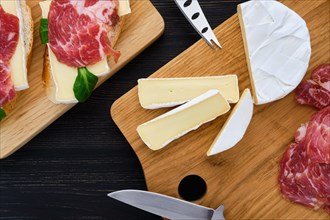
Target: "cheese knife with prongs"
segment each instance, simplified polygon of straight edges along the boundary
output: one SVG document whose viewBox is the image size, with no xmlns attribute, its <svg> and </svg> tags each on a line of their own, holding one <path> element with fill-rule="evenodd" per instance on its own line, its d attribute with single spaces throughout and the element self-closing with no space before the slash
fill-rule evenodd
<svg viewBox="0 0 330 220">
<path fill-rule="evenodd" d="M 202 10 L 198 1 L 196 0 L 174 0 L 177 5 L 181 11 L 185 16 L 190 23 L 203 39 L 213 48 L 215 48 L 214 47 L 213 43 L 217 45 L 218 47 L 222 48 L 218 40 L 210 26 Z"/>
</svg>

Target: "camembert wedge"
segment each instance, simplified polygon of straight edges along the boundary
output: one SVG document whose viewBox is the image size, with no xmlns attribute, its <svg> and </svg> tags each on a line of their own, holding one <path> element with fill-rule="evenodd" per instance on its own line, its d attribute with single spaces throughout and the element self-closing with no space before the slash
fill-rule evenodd
<svg viewBox="0 0 330 220">
<path fill-rule="evenodd" d="M 177 106 L 187 102 L 200 95 L 212 89 L 216 89 L 219 90 L 226 100 L 230 103 L 235 103 L 239 100 L 239 95 L 238 80 L 236 75 L 227 75 L 223 76 L 196 77 L 178 78 L 158 78 L 138 79 L 138 94 L 140 103 L 143 108 L 148 109 L 153 109 Z"/>
<path fill-rule="evenodd" d="M 303 78 L 307 70 L 311 54 L 311 48 L 309 32 L 305 22 L 299 15 L 289 8 L 278 1 L 270 0 L 253 0 L 238 5 L 238 14 L 243 37 L 246 56 L 253 92 L 255 104 L 265 104 L 280 99 L 284 97 L 297 87 Z"/>
<path fill-rule="evenodd" d="M 236 145 L 243 137 L 245 133 L 252 118 L 253 112 L 253 102 L 251 94 L 249 89 L 245 89 L 239 101 L 234 108 L 231 113 L 225 124 L 211 146 L 207 154 L 209 156 L 214 155 L 229 149 Z"/>
<path fill-rule="evenodd" d="M 177 139 L 191 131 L 196 129 L 205 123 L 213 120 L 219 116 L 229 111 L 230 105 L 218 90 L 211 90 L 197 97 L 183 105 L 176 108 L 150 121 L 138 126 L 137 131 L 144 143 L 152 150 L 158 150 L 164 147 L 171 142 Z"/>
</svg>

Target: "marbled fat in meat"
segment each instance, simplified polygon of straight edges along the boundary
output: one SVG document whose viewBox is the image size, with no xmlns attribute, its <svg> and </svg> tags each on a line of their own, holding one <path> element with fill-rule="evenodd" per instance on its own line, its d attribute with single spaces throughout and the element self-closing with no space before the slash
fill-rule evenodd
<svg viewBox="0 0 330 220">
<path fill-rule="evenodd" d="M 308 124 L 306 132 L 305 141 L 308 156 L 313 162 L 330 164 L 330 106 L 325 108 L 313 116 Z"/>
<path fill-rule="evenodd" d="M 53 0 L 51 4 L 48 16 L 49 28 L 49 46 L 59 61 L 69 66 L 76 67 L 82 67 L 94 64 L 100 61 L 104 58 L 109 55 L 113 56 L 116 62 L 118 60 L 120 53 L 113 50 L 108 35 L 108 31 L 111 27 L 115 26 L 119 19 L 118 12 L 119 5 L 118 0 L 105 0 L 101 1 L 89 0 L 82 1 L 72 0 Z"/>
<path fill-rule="evenodd" d="M 19 37 L 19 19 L 15 16 L 11 14 L 5 12 L 0 4 L 0 107 L 2 107 L 12 100 L 16 97 L 16 93 L 10 75 L 10 68 L 9 64 L 11 59 L 15 52 L 18 43 Z"/>
<path fill-rule="evenodd" d="M 330 105 L 330 64 L 322 64 L 312 72 L 311 80 L 304 81 L 299 85 L 295 91 L 295 95 L 297 100 L 300 104 L 304 104 L 308 105 L 313 106 L 319 109 L 322 109 Z"/>
<path fill-rule="evenodd" d="M 295 135 L 295 142 L 291 144 L 283 156 L 280 162 L 280 168 L 279 183 L 283 196 L 291 201 L 305 205 L 317 209 L 321 208 L 330 214 L 330 164 L 328 160 L 330 149 L 329 131 L 330 127 L 329 117 L 330 107 L 327 107 L 312 116 L 311 120 L 306 124 L 302 125 L 297 131 Z"/>
<path fill-rule="evenodd" d="M 0 107 L 2 107 L 12 100 L 16 97 L 16 92 L 9 73 L 9 69 L 8 65 L 4 63 L 0 60 Z"/>
<path fill-rule="evenodd" d="M 316 69 L 312 72 L 311 79 L 312 80 L 313 80 L 317 83 L 322 87 L 328 91 L 330 91 L 330 64 L 325 64 L 321 65 Z"/>
</svg>

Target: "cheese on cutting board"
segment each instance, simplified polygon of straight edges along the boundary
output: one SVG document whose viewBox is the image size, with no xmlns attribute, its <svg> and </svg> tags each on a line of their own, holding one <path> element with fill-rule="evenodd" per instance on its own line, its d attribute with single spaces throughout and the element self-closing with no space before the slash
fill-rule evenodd
<svg viewBox="0 0 330 220">
<path fill-rule="evenodd" d="M 178 78 L 158 78 L 138 79 L 138 94 L 140 103 L 143 108 L 150 109 L 154 109 L 167 107 L 171 107 L 179 105 L 189 101 L 198 96 L 212 89 L 218 89 L 221 93 L 229 103 L 235 103 L 239 100 L 239 95 L 238 80 L 236 75 L 227 75 L 223 76 L 196 77 Z"/>
<path fill-rule="evenodd" d="M 189 132 L 196 129 L 205 123 L 213 120 L 219 116 L 229 111 L 230 105 L 218 90 L 211 90 L 197 97 L 183 105 L 176 108 L 150 121 L 138 126 L 137 131 L 144 143 L 152 150 L 158 150 Z"/>
<path fill-rule="evenodd" d="M 235 146 L 243 137 L 249 125 L 252 118 L 253 112 L 253 102 L 251 94 L 249 89 L 245 89 L 239 101 L 234 108 L 226 122 L 220 131 L 218 135 L 212 144 L 207 154 L 209 156 L 214 155 L 229 149 Z"/>
<path fill-rule="evenodd" d="M 304 20 L 297 14 L 289 8 L 281 3 L 273 0 L 262 1 L 254 0 L 238 5 L 238 14 L 242 31 L 243 38 L 246 56 L 253 92 L 255 104 L 265 104 L 280 99 L 284 97 L 297 87 L 303 78 L 307 70 L 311 54 L 311 48 L 309 31 Z"/>
<path fill-rule="evenodd" d="M 56 97 L 48 97 L 55 103 L 62 103 L 66 104 L 73 103 L 77 103 L 78 101 L 75 97 L 73 89 L 74 83 L 76 79 L 78 73 L 77 68 L 71 67 L 64 64 L 58 61 L 55 55 L 48 46 L 48 51 L 52 78 L 55 84 L 55 88 L 49 88 L 51 89 L 55 89 L 56 93 L 47 93 L 50 94 L 54 94 Z M 93 65 L 87 67 L 87 69 L 95 75 L 99 77 L 107 74 L 111 71 L 106 58 L 104 58 L 103 60 Z M 127 14 L 131 13 L 130 5 L 129 0 L 119 0 L 119 16 L 123 16 Z M 50 9 L 51 0 L 46 0 L 48 1 L 43 1 L 39 2 L 42 12 L 42 18 L 48 18 L 49 9 Z"/>
<path fill-rule="evenodd" d="M 29 88 L 27 76 L 27 56 L 24 44 L 24 32 L 23 27 L 24 29 L 22 14 L 20 6 L 19 7 L 20 2 L 19 0 L 11 1 L 7 1 L 1 0 L 0 3 L 3 8 L 6 12 L 14 15 L 18 17 L 19 19 L 20 34 L 17 46 L 14 54 L 11 60 L 10 59 L 11 77 L 12 81 L 15 87 L 15 90 L 18 91 L 23 90 Z"/>
</svg>

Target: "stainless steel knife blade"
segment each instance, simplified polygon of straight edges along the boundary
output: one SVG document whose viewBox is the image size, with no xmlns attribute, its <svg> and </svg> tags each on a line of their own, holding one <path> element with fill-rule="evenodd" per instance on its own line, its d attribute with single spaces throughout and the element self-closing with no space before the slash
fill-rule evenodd
<svg viewBox="0 0 330 220">
<path fill-rule="evenodd" d="M 214 48 L 212 41 L 213 42 L 219 47 L 222 48 L 218 40 L 210 26 L 202 10 L 198 1 L 196 0 L 174 0 L 177 5 L 186 18 L 194 28 L 205 41 L 213 48 Z"/>
<path fill-rule="evenodd" d="M 195 219 L 204 220 L 224 220 L 223 215 L 223 206 L 220 206 L 216 211 L 210 208 L 202 206 L 192 203 L 181 200 L 171 197 L 159 194 L 146 191 L 136 190 L 123 190 L 107 194 L 108 196 L 117 200 L 125 203 L 135 207 L 149 212 L 169 219 L 174 219 L 191 220 Z"/>
</svg>

